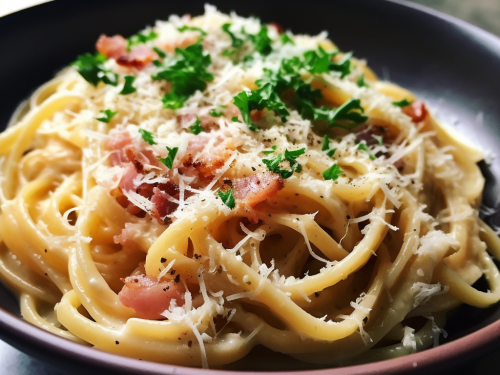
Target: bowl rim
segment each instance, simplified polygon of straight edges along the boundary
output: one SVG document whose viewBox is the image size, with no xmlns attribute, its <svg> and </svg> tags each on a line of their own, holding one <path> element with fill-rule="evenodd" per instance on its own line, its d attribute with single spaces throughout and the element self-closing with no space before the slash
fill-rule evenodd
<svg viewBox="0 0 500 375">
<path fill-rule="evenodd" d="M 47 357 L 44 353 L 57 354 L 57 362 L 70 361 L 88 365 L 89 361 L 98 368 L 116 371 L 127 374 L 160 374 L 173 373 L 181 375 L 186 374 L 209 374 L 214 373 L 235 374 L 257 374 L 257 371 L 205 369 L 172 365 L 140 360 L 106 352 L 68 340 L 38 327 L 7 311 L 0 307 L 0 338 L 20 350 L 45 362 Z M 500 319 L 480 329 L 447 343 L 416 353 L 370 363 L 342 367 L 313 370 L 298 370 L 297 374 L 315 373 L 319 375 L 376 374 L 388 374 L 413 373 L 427 371 L 434 372 L 444 367 L 452 358 L 455 366 L 492 351 L 500 345 Z M 496 51 L 500 60 L 500 37 L 458 18 L 427 7 L 423 5 L 402 0 L 379 0 L 379 2 L 389 4 L 397 9 L 407 9 L 421 15 L 423 13 L 440 20 L 447 27 L 456 28 L 483 46 L 482 48 Z M 42 7 L 62 1 L 58 0 L 49 1 L 33 5 L 2 16 L 0 19 L 9 18 L 28 9 Z M 258 371 L 258 374 L 287 374 L 291 371 Z"/>
</svg>

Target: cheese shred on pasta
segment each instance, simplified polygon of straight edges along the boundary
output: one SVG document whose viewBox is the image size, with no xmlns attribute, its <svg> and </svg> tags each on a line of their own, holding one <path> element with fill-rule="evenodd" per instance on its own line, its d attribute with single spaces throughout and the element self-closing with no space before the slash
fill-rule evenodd
<svg viewBox="0 0 500 375">
<path fill-rule="evenodd" d="M 500 243 L 494 232 L 477 217 L 484 181 L 477 164 L 483 154 L 447 133 L 410 91 L 377 79 L 364 62 L 338 50 L 325 33 L 315 36 L 294 35 L 273 24 L 265 25 L 257 19 L 223 14 L 207 5 L 205 15 L 193 18 L 173 16 L 129 38 L 101 36 L 96 46 L 100 53 L 84 55 L 36 91 L 26 104 L 26 111 L 0 137 L 1 180 L 0 275 L 19 295 L 24 319 L 62 337 L 124 356 L 188 366 L 221 366 L 243 358 L 257 345 L 321 366 L 370 361 L 418 351 L 433 345 L 441 334 L 447 312 L 463 303 L 484 308 L 500 300 L 500 275 L 489 254 L 500 256 Z M 480 292 L 471 286 L 484 275 L 490 291 Z"/>
</svg>

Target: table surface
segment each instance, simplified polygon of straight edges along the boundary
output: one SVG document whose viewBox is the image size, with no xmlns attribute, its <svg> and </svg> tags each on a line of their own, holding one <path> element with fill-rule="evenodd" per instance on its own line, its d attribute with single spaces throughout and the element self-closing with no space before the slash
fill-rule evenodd
<svg viewBox="0 0 500 375">
<path fill-rule="evenodd" d="M 468 22 L 476 25 L 490 32 L 500 36 L 500 0 L 411 0 L 411 2 L 418 3 L 462 19 Z M 66 375 L 31 357 L 23 353 L 0 340 L 0 373 L 11 375 Z M 500 349 L 488 355 L 453 371 L 454 375 L 479 375 L 498 374 L 499 372 L 497 365 L 500 354 Z M 0 0 L 0 16 L 8 14 L 35 4 L 46 2 L 51 0 Z"/>
</svg>

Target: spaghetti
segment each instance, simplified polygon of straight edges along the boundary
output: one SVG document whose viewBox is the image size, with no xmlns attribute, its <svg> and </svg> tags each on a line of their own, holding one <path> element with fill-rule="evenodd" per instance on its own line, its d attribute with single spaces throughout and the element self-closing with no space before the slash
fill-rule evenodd
<svg viewBox="0 0 500 375">
<path fill-rule="evenodd" d="M 500 300 L 500 275 L 488 252 L 500 257 L 500 243 L 494 232 L 477 217 L 484 181 L 477 165 L 483 154 L 452 137 L 410 92 L 395 85 L 379 81 L 363 62 L 339 51 L 323 34 L 313 37 L 285 33 L 279 26 L 221 13 L 208 5 L 204 17 L 173 17 L 129 38 L 100 36 L 96 54 L 85 54 L 32 95 L 22 116 L 0 136 L 1 176 L 0 275 L 19 294 L 22 314 L 27 321 L 70 340 L 129 357 L 189 366 L 221 366 L 244 358 L 257 344 L 319 366 L 370 361 L 414 352 L 436 344 L 448 311 L 463 303 L 483 308 Z M 491 291 L 481 292 L 471 286 L 484 275 Z"/>
</svg>

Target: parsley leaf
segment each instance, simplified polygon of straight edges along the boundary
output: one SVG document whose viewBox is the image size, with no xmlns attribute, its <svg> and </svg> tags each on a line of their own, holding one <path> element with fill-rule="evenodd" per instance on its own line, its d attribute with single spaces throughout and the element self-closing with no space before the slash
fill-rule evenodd
<svg viewBox="0 0 500 375">
<path fill-rule="evenodd" d="M 361 74 L 358 78 L 357 83 L 358 87 L 369 87 L 369 86 L 364 80 L 364 74 Z"/>
<path fill-rule="evenodd" d="M 329 145 L 330 141 L 327 135 L 326 134 L 323 138 L 322 145 L 322 151 L 328 151 L 329 149 Z"/>
<path fill-rule="evenodd" d="M 193 124 L 194 125 L 189 126 L 189 129 L 191 133 L 197 135 L 205 130 L 204 129 L 201 125 L 200 126 L 201 122 L 198 116 Z"/>
<path fill-rule="evenodd" d="M 290 37 L 287 33 L 285 33 L 281 35 L 281 41 L 283 45 L 287 44 L 288 43 L 294 45 L 295 45 L 295 43 Z"/>
<path fill-rule="evenodd" d="M 333 165 L 322 173 L 325 180 L 334 180 L 338 179 L 339 176 L 344 173 L 337 164 L 335 164 Z"/>
<path fill-rule="evenodd" d="M 225 192 L 219 191 L 218 190 L 218 195 L 224 204 L 231 209 L 233 209 L 235 206 L 235 199 L 232 192 L 232 189 L 229 190 Z"/>
<path fill-rule="evenodd" d="M 373 138 L 376 139 L 379 145 L 383 145 L 384 144 L 383 137 L 382 135 L 378 136 L 376 135 L 372 135 Z"/>
<path fill-rule="evenodd" d="M 165 158 L 159 158 L 160 161 L 164 164 L 170 169 L 172 169 L 173 163 L 174 160 L 178 150 L 178 147 L 169 148 L 168 146 L 166 147 L 169 153 L 167 157 Z"/>
<path fill-rule="evenodd" d="M 248 127 L 253 131 L 259 131 L 256 125 L 252 123 L 250 112 L 253 110 L 261 110 L 265 108 L 269 110 L 274 110 L 281 118 L 284 123 L 289 113 L 284 104 L 275 90 L 275 86 L 271 83 L 267 83 L 258 89 L 249 92 L 243 91 L 234 97 L 234 104 L 239 108 L 243 118 Z"/>
<path fill-rule="evenodd" d="M 262 153 L 267 156 L 275 152 L 277 148 L 276 144 L 275 146 L 274 144 L 271 148 L 271 150 L 263 150 Z"/>
<path fill-rule="evenodd" d="M 108 109 L 104 110 L 99 111 L 105 115 L 102 117 L 97 117 L 96 120 L 106 123 L 109 123 L 113 116 L 117 114 L 119 112 L 117 111 L 112 111 Z"/>
<path fill-rule="evenodd" d="M 175 48 L 175 58 L 167 63 L 166 68 L 151 77 L 155 80 L 164 80 L 172 82 L 172 88 L 171 92 L 165 95 L 162 100 L 165 108 L 176 109 L 181 108 L 187 99 L 197 91 L 204 91 L 207 85 L 205 81 L 212 81 L 214 78 L 212 74 L 206 71 L 211 62 L 211 58 L 209 54 L 203 54 L 203 49 L 200 41 L 183 49 Z"/>
<path fill-rule="evenodd" d="M 241 121 L 237 118 L 239 117 L 233 116 L 231 119 L 231 121 L 241 123 Z"/>
<path fill-rule="evenodd" d="M 321 47 L 319 47 L 318 51 L 311 50 L 304 53 L 304 68 L 310 72 L 314 74 L 318 74 L 327 72 L 331 71 L 335 71 L 340 73 L 342 78 L 349 74 L 351 71 L 351 66 L 350 59 L 353 53 L 347 53 L 337 62 L 331 60 L 340 52 L 336 51 L 331 52 L 327 52 Z"/>
<path fill-rule="evenodd" d="M 395 101 L 391 103 L 394 105 L 400 107 L 405 107 L 411 105 L 413 102 L 408 101 L 407 99 L 404 99 L 400 101 Z"/>
<path fill-rule="evenodd" d="M 369 156 L 370 160 L 375 160 L 376 158 L 371 152 L 367 146 L 366 143 L 359 143 L 357 149 L 358 150 L 366 151 Z"/>
<path fill-rule="evenodd" d="M 228 29 L 230 28 L 232 24 L 230 23 L 226 23 L 222 25 L 222 30 L 226 33 L 228 34 L 231 39 L 232 43 L 232 46 L 237 48 L 242 46 L 244 42 L 243 39 L 237 37 Z"/>
<path fill-rule="evenodd" d="M 157 47 L 153 47 L 153 50 L 157 53 L 160 58 L 164 58 L 166 57 L 166 53 L 158 48 Z M 156 59 L 155 61 L 157 61 Z"/>
<path fill-rule="evenodd" d="M 180 32 L 191 31 L 196 31 L 200 32 L 200 34 L 204 36 L 208 34 L 203 30 L 197 27 L 191 27 L 186 25 L 182 25 L 184 26 L 178 28 L 176 29 Z"/>
<path fill-rule="evenodd" d="M 254 45 L 255 50 L 261 54 L 261 55 L 266 56 L 270 54 L 272 50 L 272 41 L 268 35 L 268 29 L 266 25 L 262 25 L 258 33 L 254 35 L 248 34 L 249 39 L 251 40 Z"/>
<path fill-rule="evenodd" d="M 335 153 L 337 149 L 338 148 L 334 148 L 330 150 L 326 153 L 327 155 L 328 156 L 333 158 Z"/>
<path fill-rule="evenodd" d="M 323 107 L 315 112 L 315 119 L 326 119 L 330 127 L 338 127 L 350 130 L 351 129 L 365 122 L 369 118 L 363 114 L 364 110 L 360 103 L 360 99 L 350 99 L 335 110 L 331 110 L 325 107 Z"/>
<path fill-rule="evenodd" d="M 133 93 L 137 91 L 135 87 L 133 87 L 133 84 L 136 78 L 137 77 L 131 76 L 124 76 L 125 81 L 123 89 L 121 90 L 119 94 L 123 95 L 127 95 Z"/>
<path fill-rule="evenodd" d="M 108 59 L 105 56 L 99 53 L 96 53 L 93 55 L 89 53 L 87 53 L 78 56 L 77 60 L 76 60 L 70 64 L 75 67 L 79 74 L 87 81 L 96 87 L 101 81 L 112 86 L 116 86 L 118 82 L 118 78 L 117 74 L 113 73 L 108 70 L 106 70 L 102 64 Z"/>
<path fill-rule="evenodd" d="M 220 117 L 223 113 L 222 111 L 218 111 L 218 110 L 214 108 L 209 111 L 209 115 L 213 117 Z"/>
<path fill-rule="evenodd" d="M 292 176 L 294 172 L 300 173 L 302 170 L 302 165 L 296 161 L 296 158 L 305 153 L 305 148 L 297 150 L 293 151 L 288 151 L 286 148 L 284 155 L 280 154 L 272 159 L 262 159 L 262 161 L 267 167 L 269 171 L 279 174 L 284 180 Z M 290 169 L 281 169 L 280 166 L 281 162 L 285 160 L 289 162 Z"/>
<path fill-rule="evenodd" d="M 151 145 L 154 145 L 158 144 L 154 141 L 153 137 L 153 133 L 150 132 L 144 129 L 140 128 L 138 130 L 141 135 L 142 139 L 147 143 Z"/>
<path fill-rule="evenodd" d="M 130 36 L 127 41 L 128 45 L 128 49 L 134 45 L 146 43 L 148 41 L 156 39 L 158 36 L 158 34 L 152 30 L 148 33 L 140 33 Z"/>
</svg>

